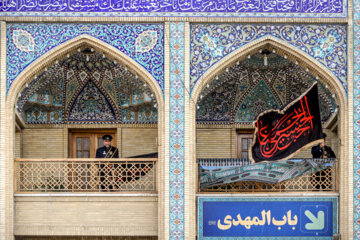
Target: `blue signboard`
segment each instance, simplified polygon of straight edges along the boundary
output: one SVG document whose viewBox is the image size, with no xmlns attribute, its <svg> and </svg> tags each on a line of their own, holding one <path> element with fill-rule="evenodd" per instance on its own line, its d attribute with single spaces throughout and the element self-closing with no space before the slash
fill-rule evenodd
<svg viewBox="0 0 360 240">
<path fill-rule="evenodd" d="M 317 198 L 211 198 L 199 197 L 198 203 L 199 213 L 199 239 L 230 239 L 236 237 L 316 237 L 318 239 L 327 239 L 337 233 L 337 197 Z"/>
</svg>

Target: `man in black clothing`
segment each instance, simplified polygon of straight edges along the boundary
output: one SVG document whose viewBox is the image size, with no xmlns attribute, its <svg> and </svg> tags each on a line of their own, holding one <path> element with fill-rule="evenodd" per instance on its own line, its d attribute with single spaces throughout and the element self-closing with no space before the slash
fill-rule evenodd
<svg viewBox="0 0 360 240">
<path fill-rule="evenodd" d="M 102 136 L 104 145 L 103 147 L 99 147 L 96 152 L 96 158 L 119 158 L 118 151 L 117 147 L 111 146 L 112 136 L 110 135 L 105 135 L 103 137 Z"/>
<path fill-rule="evenodd" d="M 325 145 L 325 140 L 327 135 L 324 132 L 323 135 L 323 141 L 319 144 L 313 147 L 311 153 L 312 151 L 313 158 L 336 158 L 335 154 L 331 148 L 331 147 Z"/>
<path fill-rule="evenodd" d="M 323 139 L 321 143 L 313 147 L 312 148 L 311 152 L 313 156 L 313 158 L 336 158 L 335 154 L 331 148 L 331 147 L 325 145 L 325 140 L 327 135 L 323 132 Z M 325 180 L 325 176 L 324 176 L 322 171 L 312 174 L 311 181 L 314 189 L 321 189 L 325 190 L 328 186 L 325 184 L 320 184 Z M 330 176 L 330 181 L 332 181 L 332 179 Z"/>
<path fill-rule="evenodd" d="M 105 135 L 101 138 L 103 138 L 103 142 L 104 146 L 103 147 L 99 147 L 96 152 L 96 158 L 119 158 L 119 155 L 117 147 L 111 146 L 112 135 Z M 112 184 L 109 183 L 114 182 L 114 180 L 112 174 L 111 164 L 100 164 L 100 175 L 101 189 L 106 189 L 111 190 L 114 188 Z M 114 163 L 114 168 L 116 169 L 117 167 Z"/>
</svg>

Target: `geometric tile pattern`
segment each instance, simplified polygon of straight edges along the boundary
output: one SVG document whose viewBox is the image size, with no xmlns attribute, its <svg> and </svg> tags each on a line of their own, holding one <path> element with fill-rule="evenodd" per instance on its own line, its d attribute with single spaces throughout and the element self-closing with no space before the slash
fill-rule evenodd
<svg viewBox="0 0 360 240">
<path fill-rule="evenodd" d="M 179 239 L 184 239 L 184 123 L 185 119 L 184 108 L 184 92 L 185 94 L 184 81 L 185 77 L 184 70 L 185 66 L 184 53 L 184 35 L 185 23 L 170 22 L 170 54 L 171 58 L 170 63 L 170 170 L 170 183 L 169 181 L 170 203 L 170 239 L 178 240 Z"/>
<path fill-rule="evenodd" d="M 353 191 L 354 197 L 354 239 L 360 239 L 360 48 L 360 8 L 360 0 L 353 1 L 354 7 L 354 64 L 354 84 L 353 82 L 354 90 L 354 104 L 353 108 L 354 114 L 354 122 L 353 133 L 354 139 L 353 141 L 354 147 L 353 149 L 354 153 L 353 158 L 354 156 L 354 187 Z"/>
<path fill-rule="evenodd" d="M 86 34 L 98 39 L 116 48 L 134 60 L 146 69 L 156 80 L 163 90 L 164 72 L 163 65 L 164 61 L 163 36 L 163 24 L 65 24 L 61 23 L 57 24 L 17 24 L 7 24 L 7 92 L 16 77 L 30 64 L 47 52 L 57 46 L 65 42 L 81 35 Z M 137 39 L 145 31 L 152 31 L 153 35 L 156 31 L 157 37 L 151 38 L 157 40 L 156 43 L 149 41 L 149 39 L 137 40 L 139 42 L 151 44 L 146 48 L 147 52 L 141 51 L 136 51 L 135 43 Z M 25 41 L 26 36 L 29 39 L 33 38 L 35 45 L 33 50 L 29 51 L 22 51 L 31 46 L 25 46 L 33 41 Z M 22 38 L 21 45 L 23 49 L 18 48 L 19 44 L 15 45 L 14 39 L 18 39 L 18 35 L 22 32 Z"/>
<path fill-rule="evenodd" d="M 347 93 L 347 25 L 262 25 L 258 24 L 254 25 L 238 24 L 191 24 L 191 58 L 190 67 L 191 89 L 193 89 L 197 81 L 209 69 L 226 56 L 243 46 L 265 36 L 269 35 L 289 44 L 308 54 L 332 72 L 338 79 Z"/>
<path fill-rule="evenodd" d="M 209 124 L 223 124 L 238 123 L 251 124 L 261 112 L 271 109 L 279 109 L 297 98 L 311 86 L 316 81 L 318 82 L 320 110 L 322 122 L 326 122 L 333 114 L 337 108 L 336 102 L 328 88 L 300 66 L 290 61 L 275 53 L 266 54 L 267 63 L 265 67 L 264 62 L 264 54 L 257 53 L 233 66 L 229 67 L 228 70 L 218 75 L 202 92 L 197 105 L 199 106 L 196 119 L 198 123 Z"/>
<path fill-rule="evenodd" d="M 116 117 L 115 112 L 108 100 L 106 98 L 91 80 L 89 80 L 75 100 L 73 105 L 70 110 L 68 116 L 69 121 L 92 121 L 96 120 L 101 121 L 115 121 Z"/>
<path fill-rule="evenodd" d="M 346 17 L 347 9 L 347 1 L 339 0 L 310 1 L 303 0 L 293 1 L 289 0 L 275 1 L 258 0 L 240 1 L 194 1 L 190 0 L 176 1 L 171 0 L 149 1 L 120 0 L 114 1 L 102 1 L 100 0 L 86 1 L 31 0 L 33 1 L 13 0 L 14 1 L 3 1 L 0 7 L 0 12 L 6 16 L 87 16 L 85 17 L 94 16 L 134 16 L 138 17 L 142 16 L 161 17 L 248 17 L 329 17 Z"/>
<path fill-rule="evenodd" d="M 28 123 L 35 124 L 54 124 L 73 123 L 77 124 L 86 123 L 157 123 L 157 117 L 156 100 L 152 91 L 139 77 L 120 64 L 119 64 L 88 46 L 84 46 L 79 51 L 67 56 L 59 61 L 50 66 L 29 83 L 22 92 L 17 102 L 17 107 L 24 120 Z"/>
</svg>

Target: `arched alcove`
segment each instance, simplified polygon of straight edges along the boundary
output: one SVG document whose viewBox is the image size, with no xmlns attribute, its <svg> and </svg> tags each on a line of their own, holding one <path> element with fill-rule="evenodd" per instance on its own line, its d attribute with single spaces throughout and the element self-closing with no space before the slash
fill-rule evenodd
<svg viewBox="0 0 360 240">
<path fill-rule="evenodd" d="M 232 122 L 226 127 L 230 132 L 234 131 L 238 128 L 250 129 L 251 125 L 247 124 L 259 113 L 266 109 L 259 108 L 258 110 L 255 106 L 246 106 L 245 102 L 247 97 L 252 96 L 252 101 L 246 101 L 250 105 L 261 99 L 260 95 L 256 99 L 256 94 L 260 94 L 268 98 L 264 103 L 268 104 L 267 108 L 280 108 L 284 102 L 288 103 L 291 99 L 285 94 L 282 100 L 279 94 L 268 94 L 271 92 L 268 88 L 272 77 L 267 78 L 265 70 L 258 76 L 264 78 L 264 81 L 251 79 L 253 86 L 249 87 L 251 84 L 243 82 L 243 89 L 248 90 L 243 99 L 237 97 L 236 91 L 240 91 L 239 88 L 241 84 L 223 85 L 226 76 L 230 77 L 235 74 L 240 78 L 244 78 L 241 74 L 235 72 L 246 63 L 253 69 L 256 69 L 256 64 L 251 62 L 252 59 L 263 58 L 262 51 L 266 49 L 269 52 L 267 56 L 269 62 L 272 54 L 278 55 L 280 60 L 286 60 L 295 68 L 302 69 L 302 74 L 311 76 L 309 82 L 316 81 L 320 82 L 320 90 L 326 92 L 328 100 L 322 100 L 328 103 L 327 107 L 323 106 L 323 111 L 331 110 L 322 124 L 329 126 L 337 115 L 338 127 L 335 131 L 339 133 L 336 144 L 342 140 L 337 153 L 338 158 L 342 167 L 337 175 L 339 179 L 340 209 L 345 209 L 349 200 L 345 192 L 346 187 L 349 181 L 346 170 L 350 163 L 347 160 L 348 154 L 346 150 L 348 143 L 346 139 L 348 129 L 345 127 L 348 122 L 347 111 L 348 107 L 346 94 L 341 84 L 329 70 L 310 56 L 290 45 L 270 36 L 266 36 L 242 47 L 227 56 L 207 71 L 198 81 L 194 87 L 191 95 L 190 108 L 191 123 L 190 124 L 190 142 L 194 142 L 198 143 L 200 141 L 196 132 L 197 120 L 208 126 L 215 123 L 210 123 L 211 117 L 215 117 L 216 114 L 226 122 Z M 222 105 L 224 112 L 210 113 L 200 105 L 209 95 L 214 94 L 212 101 L 218 101 L 222 98 L 227 100 L 222 102 L 229 102 L 228 106 Z M 196 161 L 197 157 L 197 148 L 195 144 L 191 147 L 191 152 L 190 156 L 192 156 L 190 167 L 192 170 L 190 174 L 190 181 L 193 185 L 189 186 L 192 190 L 195 196 L 198 189 Z M 341 212 L 340 217 L 340 233 L 346 235 L 347 231 L 345 227 L 347 219 L 345 215 Z M 250 112 L 257 112 L 249 117 L 247 121 L 243 121 L 239 118 L 241 114 L 245 114 L 248 107 L 254 107 Z M 216 90 L 221 88 L 230 90 L 225 94 L 218 93 L 222 97 L 217 97 Z M 299 94 L 307 87 L 299 85 Z M 225 112 L 232 112 L 235 114 L 229 114 L 227 120 Z M 195 229 L 196 223 L 195 217 L 192 225 Z M 203 112 L 196 116 L 198 109 Z M 259 88 L 263 91 L 254 91 L 255 88 Z M 244 107 L 244 111 L 239 113 L 241 107 Z M 218 131 L 219 127 L 214 126 L 213 129 Z M 237 194 L 241 195 L 241 191 L 232 193 Z M 193 199 L 191 204 L 195 204 L 195 197 Z M 224 140 L 216 140 L 219 144 Z M 195 209 L 195 205 L 192 205 L 191 209 Z M 230 111 L 225 111 L 228 107 Z M 221 119 L 218 123 L 222 124 Z M 221 105 L 222 101 L 217 104 Z M 237 78 L 235 81 L 239 82 Z"/>
<path fill-rule="evenodd" d="M 6 147 L 6 161 L 7 175 L 6 179 L 9 193 L 7 200 L 10 209 L 14 209 L 14 187 L 15 129 L 17 125 L 16 121 L 26 125 L 41 125 L 46 127 L 52 124 L 54 129 L 64 129 L 64 147 L 69 141 L 65 132 L 70 128 L 65 126 L 70 124 L 72 129 L 90 128 L 94 130 L 99 129 L 113 129 L 118 124 L 136 124 L 145 128 L 151 125 L 155 126 L 156 139 L 152 141 L 158 154 L 156 165 L 157 172 L 154 176 L 157 186 L 154 186 L 158 199 L 162 199 L 162 167 L 164 155 L 162 150 L 164 136 L 163 127 L 164 122 L 163 101 L 163 94 L 157 81 L 141 66 L 133 60 L 115 48 L 93 37 L 86 35 L 81 35 L 49 51 L 27 67 L 14 81 L 9 90 L 6 101 L 6 124 L 8 128 L 5 133 L 9 143 Z M 80 103 L 87 102 L 92 97 L 82 93 L 87 89 L 92 89 L 93 95 L 99 96 L 98 100 L 111 108 L 103 122 L 93 121 L 91 115 L 87 115 L 78 111 L 81 107 Z M 63 72 L 59 70 L 62 66 L 66 66 L 66 75 L 70 74 L 72 68 L 84 69 L 83 74 L 79 72 L 73 78 L 75 83 L 71 85 L 71 77 L 62 81 L 60 76 Z M 110 77 L 106 79 L 107 67 L 115 69 L 111 74 L 115 74 L 116 68 L 120 72 L 117 80 Z M 143 109 L 138 106 L 146 106 L 157 111 L 156 117 L 151 120 L 151 116 Z M 49 74 L 59 74 L 58 82 L 47 79 Z M 161 227 L 162 221 L 161 217 L 155 216 L 158 221 L 154 224 Z M 63 90 L 55 90 L 61 86 L 70 90 L 65 95 Z M 12 210 L 8 210 L 7 214 L 12 217 L 16 213 Z M 102 68 L 98 75 L 91 69 Z M 39 112 L 46 113 L 43 118 L 38 118 Z M 99 104 L 92 109 L 100 112 Z M 123 157 L 133 156 L 137 154 L 129 153 Z M 131 87 L 134 91 L 130 94 L 126 94 Z M 10 226 L 14 224 L 14 218 L 9 221 Z M 157 206 L 163 206 L 162 202 L 156 202 Z M 95 63 L 91 60 L 91 56 L 97 59 Z M 152 233 L 158 234 L 157 230 L 151 229 Z M 77 120 L 81 114 L 83 121 Z M 72 59 L 77 59 L 72 66 Z M 71 93 L 71 88 L 74 88 L 74 94 Z M 36 108 L 37 113 L 31 111 Z M 68 157 L 64 151 L 64 158 Z M 84 76 L 91 73 L 93 76 Z M 142 165 L 133 165 L 137 168 Z M 149 165 L 152 169 L 155 165 Z M 117 133 L 117 137 L 122 136 Z M 135 176 L 134 180 L 139 179 Z"/>
</svg>

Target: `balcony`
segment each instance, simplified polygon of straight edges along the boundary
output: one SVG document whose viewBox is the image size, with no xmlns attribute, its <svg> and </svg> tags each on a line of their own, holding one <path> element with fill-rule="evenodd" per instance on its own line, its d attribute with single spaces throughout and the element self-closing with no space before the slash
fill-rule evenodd
<svg viewBox="0 0 360 240">
<path fill-rule="evenodd" d="M 63 159 L 23 159 L 19 158 L 15 160 L 15 193 L 34 193 L 57 192 L 72 192 L 76 193 L 83 192 L 135 192 L 156 193 L 156 168 L 157 158 L 140 158 L 102 159 L 73 159 L 69 158 Z"/>
</svg>

